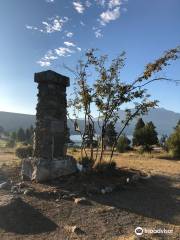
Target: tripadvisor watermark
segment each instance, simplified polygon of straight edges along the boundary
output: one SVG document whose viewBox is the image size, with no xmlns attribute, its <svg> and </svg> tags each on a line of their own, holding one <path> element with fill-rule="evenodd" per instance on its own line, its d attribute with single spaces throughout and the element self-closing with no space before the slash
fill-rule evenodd
<svg viewBox="0 0 180 240">
<path fill-rule="evenodd" d="M 144 234 L 172 234 L 173 232 L 173 230 L 171 229 L 167 229 L 165 228 L 161 229 L 163 228 L 154 229 L 156 228 L 150 229 L 148 228 L 136 227 L 135 232 L 136 235 L 139 236 L 143 235 Z"/>
</svg>

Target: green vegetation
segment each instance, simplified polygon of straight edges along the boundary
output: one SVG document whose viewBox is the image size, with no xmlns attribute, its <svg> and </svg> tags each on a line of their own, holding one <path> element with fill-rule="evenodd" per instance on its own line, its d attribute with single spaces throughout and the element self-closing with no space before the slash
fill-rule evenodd
<svg viewBox="0 0 180 240">
<path fill-rule="evenodd" d="M 159 141 L 159 144 L 162 148 L 163 149 L 166 151 L 168 151 L 167 144 L 167 140 L 168 136 L 165 134 L 163 135 L 162 135 Z"/>
<path fill-rule="evenodd" d="M 114 123 L 113 122 L 109 122 L 111 123 L 108 123 L 106 127 L 104 140 L 105 144 L 105 146 L 109 146 L 112 147 L 114 142 L 116 141 L 117 132 L 116 132 Z"/>
<path fill-rule="evenodd" d="M 7 142 L 5 147 L 10 148 L 14 148 L 16 145 L 15 141 L 11 139 L 8 141 Z"/>
<path fill-rule="evenodd" d="M 79 162 L 83 167 L 84 168 L 87 170 L 93 169 L 92 168 L 94 164 L 94 160 L 88 157 L 84 157 L 82 158 L 81 158 Z"/>
<path fill-rule="evenodd" d="M 116 168 L 116 162 L 114 161 L 110 161 L 112 162 L 107 162 L 97 163 L 95 166 L 95 170 L 100 173 L 105 173 L 107 174 L 113 172 Z"/>
<path fill-rule="evenodd" d="M 17 157 L 21 159 L 29 157 L 32 157 L 33 151 L 33 149 L 31 145 L 26 145 L 28 146 L 21 146 L 17 148 L 16 147 L 16 152 L 15 153 Z"/>
<path fill-rule="evenodd" d="M 167 140 L 167 144 L 166 142 L 168 150 L 173 157 L 180 157 L 180 120 L 174 130 L 174 131 Z"/>
<path fill-rule="evenodd" d="M 140 146 L 142 147 L 142 151 L 145 151 L 150 152 L 152 149 L 152 145 L 158 144 L 158 140 L 157 133 L 155 129 L 156 128 L 153 123 L 154 122 L 149 122 L 146 124 L 144 123 L 142 119 L 139 119 L 136 125 L 133 136 L 133 145 L 136 146 Z"/>
<path fill-rule="evenodd" d="M 7 141 L 5 140 L 1 140 L 0 138 L 0 148 L 2 148 L 6 147 Z"/>
<path fill-rule="evenodd" d="M 71 148 L 71 153 L 75 153 L 78 152 L 76 148 L 74 147 Z"/>
<path fill-rule="evenodd" d="M 18 128 L 20 129 L 16 132 L 10 132 L 9 134 L 9 138 L 6 142 L 6 147 L 11 148 L 13 148 L 19 143 L 32 145 L 33 141 L 33 134 L 34 130 L 32 125 L 29 129 L 28 127 L 25 131 L 23 128 Z"/>
<path fill-rule="evenodd" d="M 125 136 L 127 135 L 122 135 L 118 140 L 117 147 L 116 145 L 116 150 L 120 153 L 126 152 L 126 151 L 130 150 L 130 145 L 131 141 Z"/>
<path fill-rule="evenodd" d="M 139 118 L 136 124 L 133 135 L 133 146 L 139 146 L 143 144 L 143 141 L 141 137 L 142 135 L 142 131 L 145 126 L 145 124 L 143 120 L 141 119 L 143 118 Z"/>
<path fill-rule="evenodd" d="M 16 140 L 14 141 L 23 142 L 24 142 L 28 144 L 32 144 L 33 138 L 33 134 L 34 130 L 32 125 L 29 129 L 28 127 L 25 131 L 23 128 L 21 128 L 16 132 L 18 133 L 12 133 L 12 138 Z"/>
<path fill-rule="evenodd" d="M 4 133 L 4 129 L 1 125 L 0 128 L 0 134 Z"/>
</svg>

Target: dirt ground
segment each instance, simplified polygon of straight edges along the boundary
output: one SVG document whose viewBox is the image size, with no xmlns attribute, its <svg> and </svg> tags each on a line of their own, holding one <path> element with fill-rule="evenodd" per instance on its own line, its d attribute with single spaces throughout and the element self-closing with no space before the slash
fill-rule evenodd
<svg viewBox="0 0 180 240">
<path fill-rule="evenodd" d="M 75 175 L 54 181 L 47 184 L 37 184 L 25 182 L 25 189 L 32 189 L 26 194 L 14 194 L 17 198 L 10 204 L 6 204 L 0 207 L 0 240 L 12 240 L 17 239 L 30 240 L 34 239 L 39 240 L 45 239 L 49 240 L 88 239 L 120 240 L 149 239 L 180 239 L 180 206 L 179 202 L 180 198 L 180 160 L 172 160 L 163 153 L 157 153 L 140 155 L 134 151 L 130 153 L 116 154 L 114 158 L 119 166 L 122 170 L 122 176 L 113 177 L 111 176 L 83 176 Z M 10 150 L 0 151 L 0 182 L 12 180 L 14 184 L 20 181 L 19 174 L 19 161 Z M 150 179 L 129 184 L 124 184 L 124 178 L 128 169 L 142 170 L 152 175 Z M 119 182 L 120 187 L 115 191 L 105 194 L 90 194 L 85 190 L 88 184 L 92 187 L 101 186 L 114 183 Z M 12 194 L 9 188 L 5 190 L 0 190 L 0 201 L 8 201 Z M 74 197 L 86 197 L 88 204 L 74 204 Z M 154 230 L 162 229 L 171 230 L 173 233 L 145 233 L 145 230 Z M 137 237 L 134 232 L 136 227 L 142 227 L 144 231 L 141 237 Z M 72 231 L 72 226 L 77 226 L 79 230 L 77 233 Z"/>
</svg>

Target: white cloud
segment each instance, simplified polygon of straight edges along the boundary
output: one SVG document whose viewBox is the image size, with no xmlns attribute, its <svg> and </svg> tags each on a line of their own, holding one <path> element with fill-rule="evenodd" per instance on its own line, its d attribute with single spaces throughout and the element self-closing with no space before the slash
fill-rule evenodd
<svg viewBox="0 0 180 240">
<path fill-rule="evenodd" d="M 121 5 L 122 4 L 122 0 L 110 0 L 108 4 L 109 8 L 113 8 Z"/>
<path fill-rule="evenodd" d="M 40 28 L 32 26 L 26 25 L 26 28 L 32 30 L 37 30 L 41 32 L 48 33 L 52 33 L 58 31 L 58 32 L 61 31 L 65 23 L 69 20 L 68 17 L 65 17 L 61 18 L 58 16 L 57 16 L 54 18 L 48 19 L 48 21 L 44 21 L 42 22 L 43 28 Z"/>
<path fill-rule="evenodd" d="M 46 2 L 51 3 L 55 2 L 53 1 L 55 0 L 46 0 Z"/>
<path fill-rule="evenodd" d="M 65 23 L 69 20 L 68 19 L 67 17 L 61 18 L 58 16 L 57 16 L 51 21 L 53 22 L 49 23 L 44 21 L 41 23 L 43 24 L 45 28 L 45 32 L 47 33 L 51 33 L 57 31 L 61 31 L 64 24 Z"/>
<path fill-rule="evenodd" d="M 66 32 L 66 36 L 70 38 L 75 34 L 71 32 Z"/>
<path fill-rule="evenodd" d="M 57 59 L 58 57 L 53 54 L 55 53 L 51 50 L 49 50 L 45 55 L 43 59 L 47 61 L 52 60 L 50 61 Z"/>
<path fill-rule="evenodd" d="M 72 55 L 70 54 L 75 52 L 74 51 L 66 47 L 60 47 L 54 50 L 57 55 L 60 56 L 67 57 Z"/>
<path fill-rule="evenodd" d="M 89 7 L 93 4 L 88 0 L 86 0 L 85 5 L 87 7 Z"/>
<path fill-rule="evenodd" d="M 83 26 L 85 26 L 85 23 L 82 21 L 80 21 L 80 24 Z"/>
<path fill-rule="evenodd" d="M 51 65 L 51 61 L 55 60 L 59 57 L 55 56 L 55 55 L 53 50 L 49 50 L 44 56 L 42 59 L 37 62 L 41 67 L 47 67 Z"/>
<path fill-rule="evenodd" d="M 45 61 L 41 60 L 37 62 L 41 67 L 47 67 L 51 65 L 52 64 L 48 61 Z"/>
<path fill-rule="evenodd" d="M 33 30 L 38 30 L 38 28 L 36 27 L 31 26 L 27 25 L 26 24 L 26 29 Z"/>
<path fill-rule="evenodd" d="M 73 4 L 74 7 L 77 12 L 82 14 L 84 12 L 85 8 L 81 2 L 79 1 L 74 1 Z"/>
<path fill-rule="evenodd" d="M 60 57 L 69 57 L 74 53 L 80 52 L 81 50 L 81 48 L 76 46 L 74 43 L 70 42 L 65 42 L 63 43 L 67 46 L 63 47 L 61 45 L 61 47 L 53 49 L 54 50 L 49 50 L 37 63 L 42 67 L 46 67 L 50 66 L 52 62 Z"/>
<path fill-rule="evenodd" d="M 64 44 L 65 45 L 69 47 L 75 47 L 76 45 L 75 44 L 71 42 L 65 41 Z"/>
<path fill-rule="evenodd" d="M 98 38 L 99 38 L 103 37 L 102 30 L 100 29 L 99 29 L 95 30 L 94 34 L 95 32 L 95 37 Z"/>
<path fill-rule="evenodd" d="M 101 25 L 105 25 L 111 21 L 113 21 L 119 18 L 120 16 L 120 7 L 117 7 L 112 10 L 109 10 L 109 9 L 106 11 L 102 13 L 101 13 L 100 17 L 100 21 Z"/>
<path fill-rule="evenodd" d="M 103 7 L 105 6 L 106 0 L 95 0 L 97 4 Z"/>
</svg>

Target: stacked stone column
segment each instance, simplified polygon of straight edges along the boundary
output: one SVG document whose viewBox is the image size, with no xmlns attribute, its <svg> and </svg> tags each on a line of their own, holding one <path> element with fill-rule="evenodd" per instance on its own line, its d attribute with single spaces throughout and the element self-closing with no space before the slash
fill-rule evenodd
<svg viewBox="0 0 180 240">
<path fill-rule="evenodd" d="M 69 78 L 56 73 L 52 71 L 45 71 L 47 72 L 35 73 L 35 80 L 38 84 L 38 98 L 36 120 L 35 140 L 34 151 L 34 157 L 39 158 L 47 159 L 49 161 L 65 156 L 66 152 L 67 128 L 67 120 L 66 113 L 67 115 L 66 109 L 67 105 L 66 98 L 66 87 L 69 86 Z"/>
<path fill-rule="evenodd" d="M 74 158 L 66 155 L 68 131 L 67 130 L 67 112 L 66 91 L 66 87 L 69 86 L 69 78 L 68 78 L 50 70 L 38 73 L 35 73 L 35 82 L 38 83 L 38 98 L 36 118 L 36 124 L 34 140 L 34 148 L 33 158 L 24 159 L 23 161 L 21 173 L 24 179 L 30 179 L 39 182 L 47 181 L 53 179 L 66 175 L 71 174 L 77 171 L 76 162 Z"/>
</svg>

